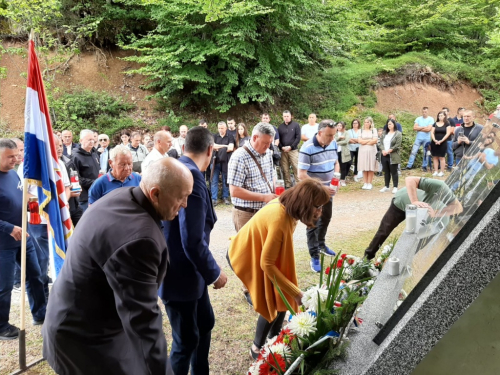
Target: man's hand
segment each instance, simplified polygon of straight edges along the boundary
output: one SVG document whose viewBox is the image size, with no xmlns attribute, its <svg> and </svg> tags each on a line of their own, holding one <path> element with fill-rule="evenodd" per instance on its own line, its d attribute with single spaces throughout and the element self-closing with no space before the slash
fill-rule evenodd
<svg viewBox="0 0 500 375">
<path fill-rule="evenodd" d="M 282 151 L 287 152 L 289 152 L 291 150 L 291 146 L 284 146 L 286 147 L 282 147 Z"/>
<path fill-rule="evenodd" d="M 227 276 L 221 268 L 221 272 L 218 279 L 214 284 L 214 289 L 220 289 L 224 287 L 226 285 L 227 281 Z"/>
<path fill-rule="evenodd" d="M 14 226 L 14 228 L 10 235 L 17 241 L 20 241 L 22 238 L 22 228 L 17 226 Z M 29 235 L 26 231 L 26 237 L 29 237 Z"/>
<path fill-rule="evenodd" d="M 417 201 L 411 203 L 414 205 L 415 205 L 420 208 L 431 208 L 431 207 L 428 203 Z"/>
<path fill-rule="evenodd" d="M 388 152 L 384 150 L 382 152 L 383 156 L 387 156 Z"/>
<path fill-rule="evenodd" d="M 328 189 L 330 195 L 332 196 L 336 195 L 337 191 L 336 190 L 329 187 L 325 187 Z"/>
<path fill-rule="evenodd" d="M 278 198 L 278 195 L 274 194 L 266 194 L 262 197 L 265 198 L 262 200 L 266 203 L 267 203 L 276 198 Z"/>
<path fill-rule="evenodd" d="M 81 190 L 76 190 L 78 191 L 71 191 L 70 194 L 70 198 L 75 198 L 80 196 L 81 192 Z"/>
</svg>

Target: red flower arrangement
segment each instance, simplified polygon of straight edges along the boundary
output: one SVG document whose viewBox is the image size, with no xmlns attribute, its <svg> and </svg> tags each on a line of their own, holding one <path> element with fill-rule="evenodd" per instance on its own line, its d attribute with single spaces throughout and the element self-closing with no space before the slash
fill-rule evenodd
<svg viewBox="0 0 500 375">
<path fill-rule="evenodd" d="M 275 369 L 279 369 L 284 372 L 286 369 L 286 364 L 284 358 L 279 354 L 274 353 L 270 353 L 265 359 L 264 357 L 264 362 L 260 365 L 259 370 L 259 374 L 276 374 L 280 373 Z"/>
</svg>

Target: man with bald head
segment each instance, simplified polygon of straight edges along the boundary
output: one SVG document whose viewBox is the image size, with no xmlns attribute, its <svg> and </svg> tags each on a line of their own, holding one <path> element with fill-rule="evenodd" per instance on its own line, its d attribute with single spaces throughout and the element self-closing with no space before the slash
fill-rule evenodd
<svg viewBox="0 0 500 375">
<path fill-rule="evenodd" d="M 150 165 L 143 174 L 140 186 L 116 189 L 99 200 L 88 209 L 89 215 L 83 215 L 72 237 L 62 269 L 52 289 L 42 332 L 43 338 L 43 355 L 58 375 L 159 374 L 171 374 L 168 358 L 166 341 L 162 328 L 162 317 L 158 303 L 158 289 L 165 276 L 169 259 L 167 246 L 161 225 L 162 220 L 173 221 L 181 208 L 187 206 L 187 200 L 193 189 L 193 177 L 188 168 L 173 158 L 164 158 Z"/>
<path fill-rule="evenodd" d="M 179 129 L 179 137 L 174 139 L 173 146 L 176 150 L 179 157 L 183 155 L 184 153 L 183 147 L 186 141 L 186 136 L 188 131 L 188 127 L 185 125 L 181 125 Z"/>
<path fill-rule="evenodd" d="M 155 133 L 153 140 L 154 142 L 154 146 L 150 153 L 146 157 L 142 163 L 141 167 L 143 172 L 147 169 L 150 164 L 156 161 L 164 158 L 168 156 L 167 153 L 172 146 L 172 136 L 170 132 L 162 130 Z"/>
<path fill-rule="evenodd" d="M 63 130 L 61 133 L 62 140 L 63 144 L 63 155 L 68 157 L 72 157 L 73 155 L 73 150 L 79 147 L 77 143 L 73 143 L 73 135 L 71 131 L 69 130 Z"/>
</svg>

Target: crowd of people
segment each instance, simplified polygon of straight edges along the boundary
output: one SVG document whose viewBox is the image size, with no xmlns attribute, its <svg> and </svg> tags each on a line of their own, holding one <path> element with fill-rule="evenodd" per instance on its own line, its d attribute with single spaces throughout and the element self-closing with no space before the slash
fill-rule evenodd
<svg viewBox="0 0 500 375">
<path fill-rule="evenodd" d="M 218 133 L 211 134 L 205 119 L 192 129 L 181 125 L 177 138 L 165 127 L 152 135 L 123 131 L 120 143 L 111 149 L 109 136 L 89 129 L 81 130 L 77 144 L 68 129 L 54 136 L 67 202 L 75 229 L 62 270 L 49 293 L 47 223 L 29 224 L 27 246 L 27 290 L 34 324 L 43 324 L 44 356 L 58 374 L 127 374 L 152 373 L 203 374 L 209 374 L 210 334 L 215 322 L 207 287 L 224 288 L 228 277 L 209 251 L 210 234 L 217 220 L 214 208 L 220 200 L 232 206 L 232 219 L 236 234 L 231 240 L 227 256 L 228 263 L 242 283 L 246 300 L 260 314 L 250 355 L 255 359 L 267 336 L 280 331 L 286 309 L 272 282 L 279 286 L 292 306 L 300 304 L 302 293 L 298 287 L 293 248 L 293 233 L 299 220 L 306 225 L 311 271 L 320 272 L 320 253 L 334 257 L 335 252 L 326 245 L 325 238 L 332 217 L 334 197 L 338 190 L 331 182 L 337 172 L 340 177 L 339 186 L 346 186 L 351 164 L 354 180 L 363 179 L 363 190 L 371 190 L 374 174 L 384 171 L 386 193 L 392 178 L 394 199 L 365 255 L 371 260 L 391 231 L 405 218 L 404 206 L 409 202 L 428 209 L 430 215 L 454 215 L 463 209 L 444 181 L 408 176 L 403 189 L 398 188 L 398 167 L 401 163 L 402 126 L 391 113 L 383 128 L 376 129 L 372 117 L 352 120 L 350 130 L 344 121 L 323 120 L 317 123 L 316 114 L 309 115 L 307 124 L 301 126 L 284 110 L 282 124 L 273 127 L 269 114 L 264 114 L 250 133 L 247 126 L 230 118 L 217 124 Z M 20 278 L 16 273 L 21 239 L 23 147 L 22 140 L 0 139 L 0 339 L 18 338 L 18 329 L 9 323 L 11 291 Z M 434 176 L 442 176 L 443 171 L 458 163 L 483 127 L 475 123 L 473 111 L 460 109 L 454 119 L 450 119 L 446 108 L 439 112 L 435 122 L 424 106 L 422 116 L 415 120 L 416 137 L 406 169 L 411 169 L 420 147 L 428 148 L 433 159 Z M 157 305 L 158 294 L 164 304 L 172 330 L 172 349 L 168 357 L 162 327 L 162 317 Z M 437 190 L 446 192 L 436 207 L 430 206 Z M 37 198 L 37 189 L 29 188 L 30 197 Z"/>
</svg>

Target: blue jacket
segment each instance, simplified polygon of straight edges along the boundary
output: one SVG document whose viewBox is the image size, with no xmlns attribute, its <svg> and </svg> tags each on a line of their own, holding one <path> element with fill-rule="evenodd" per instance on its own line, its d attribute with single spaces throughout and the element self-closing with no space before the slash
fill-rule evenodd
<svg viewBox="0 0 500 375">
<path fill-rule="evenodd" d="M 160 298 L 165 301 L 188 301 L 200 299 L 206 287 L 216 281 L 220 274 L 220 269 L 209 249 L 210 234 L 217 219 L 212 205 L 211 198 L 202 173 L 191 159 L 186 156 L 181 156 L 179 161 L 186 165 L 193 175 L 194 183 L 192 194 L 188 197 L 187 208 L 182 208 L 176 218 L 171 221 L 163 221 L 164 233 L 169 251 L 170 264 L 167 274 L 159 291 Z"/>
</svg>

